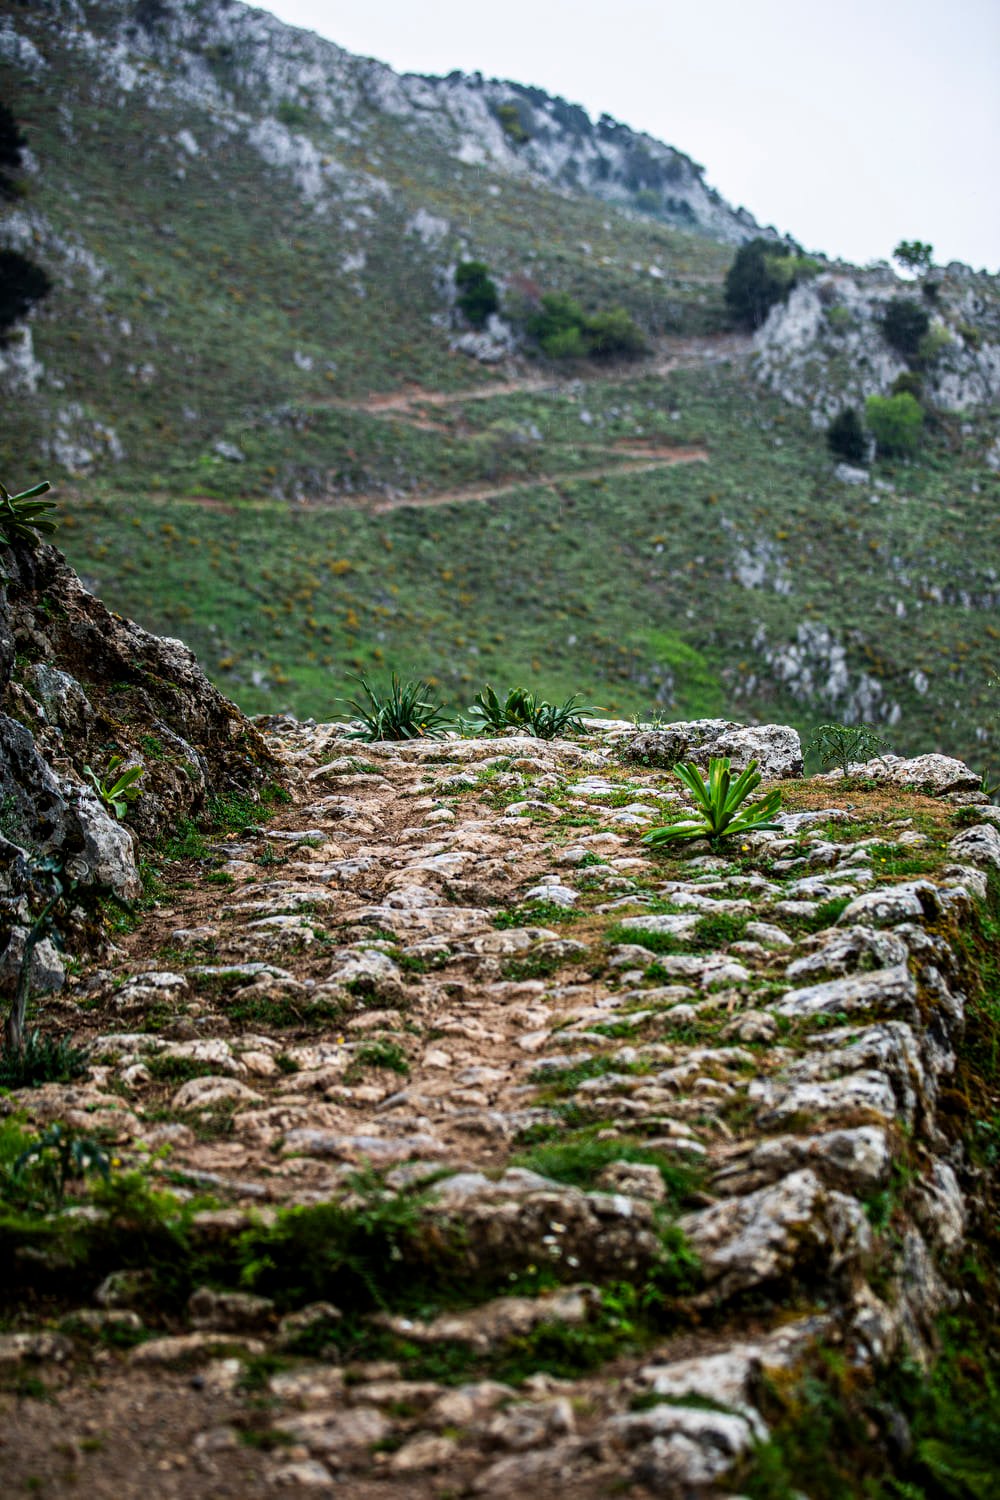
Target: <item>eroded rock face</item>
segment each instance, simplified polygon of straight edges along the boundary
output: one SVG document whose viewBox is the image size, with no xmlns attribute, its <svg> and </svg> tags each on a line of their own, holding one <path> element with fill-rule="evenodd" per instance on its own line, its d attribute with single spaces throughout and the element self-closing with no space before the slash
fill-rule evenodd
<svg viewBox="0 0 1000 1500">
<path fill-rule="evenodd" d="M 142 841 L 199 814 L 209 797 L 257 797 L 267 782 L 282 777 L 277 763 L 250 722 L 214 688 L 182 642 L 160 638 L 112 612 L 86 590 L 54 546 L 20 544 L 0 551 L 4 581 L 0 594 L 0 806 L 3 810 L 4 847 L 0 852 L 0 973 L 16 974 L 15 954 L 4 964 L 13 934 L 31 919 L 27 861 L 54 856 L 78 890 L 130 899 L 139 893 L 138 857 Z M 84 772 L 89 767 L 106 780 L 112 753 L 121 756 L 124 766 L 142 765 L 141 795 L 129 808 L 127 824 L 117 819 L 95 792 Z"/>
</svg>

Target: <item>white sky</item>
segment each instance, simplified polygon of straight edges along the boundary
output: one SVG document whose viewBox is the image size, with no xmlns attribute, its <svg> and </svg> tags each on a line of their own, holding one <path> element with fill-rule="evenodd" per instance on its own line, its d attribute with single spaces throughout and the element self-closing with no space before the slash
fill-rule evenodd
<svg viewBox="0 0 1000 1500">
<path fill-rule="evenodd" d="M 541 87 L 585 107 L 594 119 L 603 111 L 684 151 L 705 166 L 708 179 L 726 198 L 814 249 L 862 263 L 888 257 L 900 238 L 930 240 L 939 263 L 954 259 L 996 271 L 1000 265 L 1000 0 L 842 0 L 824 7 L 786 0 L 479 0 L 275 0 L 265 7 L 284 20 L 318 32 L 355 53 L 379 58 L 399 71 L 445 74 L 455 68 Z"/>
</svg>

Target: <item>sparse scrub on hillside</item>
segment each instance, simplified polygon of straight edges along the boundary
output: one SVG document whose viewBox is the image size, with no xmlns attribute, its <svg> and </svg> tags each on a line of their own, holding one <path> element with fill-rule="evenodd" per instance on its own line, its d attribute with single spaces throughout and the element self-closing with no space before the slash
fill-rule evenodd
<svg viewBox="0 0 1000 1500">
<path fill-rule="evenodd" d="M 539 309 L 528 318 L 527 328 L 530 336 L 536 340 L 542 352 L 551 359 L 635 357 L 646 351 L 647 343 L 641 331 L 624 308 L 617 307 L 588 314 L 577 300 L 565 293 L 548 293 L 542 297 Z"/>
</svg>

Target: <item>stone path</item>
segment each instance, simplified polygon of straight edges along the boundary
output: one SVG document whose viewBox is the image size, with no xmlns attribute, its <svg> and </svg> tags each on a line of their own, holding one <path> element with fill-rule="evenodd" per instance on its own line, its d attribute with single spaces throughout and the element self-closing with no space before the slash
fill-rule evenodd
<svg viewBox="0 0 1000 1500">
<path fill-rule="evenodd" d="M 220 1272 L 174 1311 L 144 1303 L 142 1266 L 109 1277 L 75 1310 L 33 1291 L 25 1314 L 0 1341 L 0 1371 L 39 1372 L 51 1399 L 21 1399 L 2 1462 L 48 1495 L 262 1496 L 282 1486 L 366 1496 L 729 1494 L 767 1428 L 759 1397 L 765 1377 L 797 1368 L 819 1344 L 834 1346 L 861 1372 L 900 1347 L 923 1351 L 970 1213 L 958 1158 L 936 1100 L 952 1078 L 964 1011 L 963 976 L 948 936 L 985 893 L 984 868 L 1000 865 L 1000 835 L 991 820 L 958 833 L 950 801 L 884 789 L 848 795 L 829 781 L 787 783 L 780 831 L 749 836 L 728 852 L 651 853 L 639 839 L 679 797 L 672 775 L 621 765 L 613 731 L 576 742 L 516 739 L 359 745 L 334 727 L 277 720 L 270 737 L 294 773 L 294 802 L 273 821 L 218 839 L 103 971 L 80 975 L 61 1012 L 93 1045 L 94 1067 L 81 1085 L 48 1085 L 15 1098 L 34 1122 L 87 1130 L 193 1206 L 186 1232 L 197 1244 L 231 1247 L 248 1228 L 282 1226 L 282 1209 L 339 1203 L 355 1227 L 407 1207 L 402 1239 L 371 1237 L 373 1298 L 361 1276 L 356 1306 L 293 1293 L 280 1271 L 256 1264 L 232 1287 Z M 908 1189 L 880 1218 L 905 1162 Z M 887 871 L 908 859 L 927 872 Z"/>
</svg>

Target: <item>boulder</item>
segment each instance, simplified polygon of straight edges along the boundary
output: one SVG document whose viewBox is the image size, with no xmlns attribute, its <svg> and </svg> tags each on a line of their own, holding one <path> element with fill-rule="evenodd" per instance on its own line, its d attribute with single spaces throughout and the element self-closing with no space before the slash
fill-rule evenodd
<svg viewBox="0 0 1000 1500">
<path fill-rule="evenodd" d="M 803 774 L 803 757 L 799 735 L 792 727 L 784 725 L 747 726 L 720 719 L 703 719 L 670 724 L 658 729 L 640 732 L 624 743 L 621 753 L 625 762 L 654 767 L 671 767 L 684 760 L 706 769 L 711 758 L 729 757 L 733 771 L 740 772 L 755 760 L 762 776 L 768 780 L 793 778 Z"/>
</svg>

